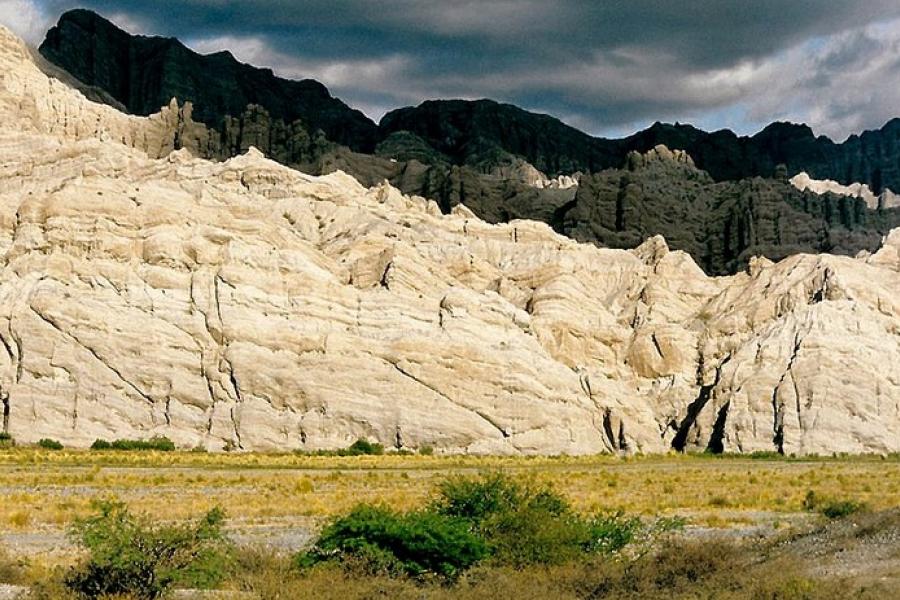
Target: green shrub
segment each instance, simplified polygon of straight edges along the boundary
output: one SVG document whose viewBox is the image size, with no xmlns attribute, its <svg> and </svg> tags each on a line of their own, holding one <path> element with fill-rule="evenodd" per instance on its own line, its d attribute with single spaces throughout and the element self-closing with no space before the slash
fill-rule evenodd
<svg viewBox="0 0 900 600">
<path fill-rule="evenodd" d="M 360 566 L 365 574 L 403 574 L 419 576 L 431 573 L 451 578 L 476 563 L 487 559 L 495 565 L 523 566 L 560 564 L 592 554 L 616 552 L 634 541 L 643 528 L 638 518 L 628 518 L 619 513 L 605 514 L 587 518 L 575 512 L 566 499 L 547 487 L 521 484 L 500 473 L 474 477 L 451 477 L 440 484 L 435 498 L 424 510 L 403 514 L 386 508 L 360 505 L 347 515 L 336 519 L 324 529 L 313 550 L 298 557 L 299 564 L 307 566 L 333 559 L 347 565 Z"/>
<path fill-rule="evenodd" d="M 296 450 L 295 453 L 302 455 L 325 456 L 350 456 L 383 455 L 386 451 L 382 444 L 370 442 L 360 438 L 346 448 L 335 450 L 318 450 L 312 451 Z"/>
<path fill-rule="evenodd" d="M 91 450 L 112 450 L 135 451 L 162 451 L 167 452 L 176 450 L 176 446 L 169 438 L 162 436 L 155 436 L 147 440 L 136 440 L 118 439 L 111 442 L 102 439 L 98 439 L 91 445 Z"/>
<path fill-rule="evenodd" d="M 835 519 L 842 518 L 861 511 L 865 508 L 865 504 L 852 500 L 839 500 L 835 501 L 829 501 L 822 504 L 818 511 L 829 519 Z"/>
<path fill-rule="evenodd" d="M 140 600 L 152 600 L 162 597 L 175 583 L 191 587 L 207 587 L 216 583 L 224 576 L 232 547 L 221 532 L 225 514 L 219 509 L 213 509 L 197 522 L 182 524 L 158 524 L 145 517 L 131 514 L 123 503 L 104 501 L 96 504 L 97 513 L 85 519 L 76 521 L 69 533 L 77 543 L 87 550 L 88 557 L 68 573 L 64 580 L 67 588 L 84 598 L 92 599 L 112 595 L 127 595 Z"/>
<path fill-rule="evenodd" d="M 418 450 L 418 454 L 424 456 L 432 456 L 434 453 L 434 449 L 431 445 L 421 446 Z"/>
<path fill-rule="evenodd" d="M 372 443 L 364 439 L 359 439 L 347 448 L 344 455 L 352 456 L 365 455 L 380 455 L 384 454 L 384 449 L 383 445 L 376 443 Z"/>
<path fill-rule="evenodd" d="M 843 518 L 866 509 L 866 504 L 852 500 L 825 499 L 821 498 L 812 490 L 808 490 L 803 502 L 803 508 L 808 511 L 813 512 L 818 512 L 826 517 L 830 519 L 836 519 Z"/>
<path fill-rule="evenodd" d="M 10 447 L 15 446 L 15 441 L 11 434 L 7 432 L 3 431 L 0 434 L 0 448 L 5 447 Z"/>
<path fill-rule="evenodd" d="M 466 522 L 428 511 L 399 514 L 387 508 L 359 505 L 346 516 L 338 518 L 325 528 L 313 550 L 300 556 L 300 565 L 308 565 L 334 558 L 359 564 L 370 574 L 382 573 L 418 576 L 433 574 L 451 578 L 484 558 L 488 552 L 485 543 L 470 530 Z"/>
<path fill-rule="evenodd" d="M 61 450 L 64 448 L 63 444 L 56 440 L 47 438 L 43 438 L 38 441 L 37 445 L 41 448 L 49 450 Z"/>
<path fill-rule="evenodd" d="M 467 520 L 488 544 L 495 563 L 522 566 L 532 564 L 560 564 L 577 558 L 586 553 L 609 553 L 617 551 L 634 540 L 642 525 L 637 518 L 627 518 L 620 513 L 599 515 L 592 518 L 586 518 L 574 512 L 567 500 L 549 488 L 520 484 L 504 475 L 497 473 L 474 478 L 468 477 L 457 477 L 446 480 L 439 486 L 439 495 L 431 507 L 436 513 Z"/>
</svg>

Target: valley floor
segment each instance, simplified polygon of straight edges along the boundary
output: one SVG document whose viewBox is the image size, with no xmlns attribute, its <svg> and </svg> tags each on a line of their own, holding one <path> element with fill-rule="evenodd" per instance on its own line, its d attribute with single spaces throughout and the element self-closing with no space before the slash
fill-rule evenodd
<svg viewBox="0 0 900 600">
<path fill-rule="evenodd" d="M 208 454 L 204 453 L 47 451 L 20 447 L 0 451 L 0 547 L 7 555 L 45 566 L 70 563 L 76 552 L 64 532 L 73 519 L 89 513 L 94 499 L 115 497 L 126 502 L 131 509 L 165 520 L 194 517 L 217 505 L 227 509 L 230 536 L 242 547 L 258 547 L 284 554 L 306 546 L 326 518 L 344 512 L 359 502 L 384 503 L 396 509 L 412 509 L 426 503 L 436 483 L 449 474 L 494 470 L 553 486 L 582 511 L 608 509 L 646 516 L 681 516 L 688 524 L 680 534 L 687 541 L 766 544 L 765 560 L 783 555 L 799 561 L 804 571 L 816 577 L 848 578 L 866 585 L 900 584 L 900 457 L 803 458 L 671 455 L 622 458 L 608 456 L 541 458 L 398 456 L 321 457 L 296 454 Z M 870 511 L 853 522 L 839 520 L 826 525 L 822 516 L 804 510 L 803 501 L 810 490 L 820 497 L 863 502 Z"/>
</svg>

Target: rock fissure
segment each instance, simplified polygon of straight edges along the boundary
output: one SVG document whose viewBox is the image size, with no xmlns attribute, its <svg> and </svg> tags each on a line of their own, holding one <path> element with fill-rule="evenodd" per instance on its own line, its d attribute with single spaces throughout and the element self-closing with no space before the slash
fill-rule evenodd
<svg viewBox="0 0 900 600">
<path fill-rule="evenodd" d="M 129 389 L 151 405 L 157 404 L 152 397 L 139 388 L 136 384 L 124 377 L 121 371 L 111 365 L 105 360 L 92 348 L 80 340 L 73 334 L 66 331 L 49 318 L 32 308 L 33 313 L 46 323 L 65 337 L 73 341 L 79 347 L 87 351 L 96 361 L 102 365 Z"/>
<path fill-rule="evenodd" d="M 731 360 L 732 355 L 728 355 L 716 368 L 714 381 L 710 384 L 701 386 L 698 395 L 687 407 L 684 419 L 678 424 L 678 428 L 671 445 L 672 449 L 681 452 L 685 451 L 689 435 L 697 423 L 697 419 L 711 398 L 714 390 L 720 381 L 723 367 Z"/>
<path fill-rule="evenodd" d="M 797 332 L 794 339 L 793 348 L 786 367 L 779 380 L 772 392 L 773 424 L 773 442 L 779 454 L 784 454 L 784 431 L 785 403 L 780 398 L 780 391 L 787 378 L 791 376 L 792 388 L 794 392 L 798 421 L 802 431 L 802 420 L 800 410 L 800 399 L 799 390 L 793 372 L 794 363 L 797 359 L 803 340 L 801 333 Z"/>
</svg>

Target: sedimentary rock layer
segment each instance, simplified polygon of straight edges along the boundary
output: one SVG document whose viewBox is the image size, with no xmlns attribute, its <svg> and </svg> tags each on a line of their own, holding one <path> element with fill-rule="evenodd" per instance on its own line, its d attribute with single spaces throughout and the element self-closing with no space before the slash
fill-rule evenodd
<svg viewBox="0 0 900 600">
<path fill-rule="evenodd" d="M 865 256 L 796 255 L 777 263 L 754 258 L 746 271 L 730 277 L 708 277 L 684 252 L 670 251 L 662 237 L 651 238 L 633 251 L 602 249 L 563 237 L 543 223 L 517 220 L 501 225 L 486 224 L 463 205 L 444 216 L 434 202 L 403 194 L 385 183 L 367 189 L 345 174 L 311 177 L 267 159 L 255 149 L 221 164 L 194 157 L 186 150 L 170 151 L 172 110 L 145 119 L 88 102 L 81 94 L 43 75 L 19 41 L 0 29 L 0 394 L 3 429 L 26 443 L 46 436 L 83 447 L 98 438 L 167 435 L 184 447 L 263 449 L 336 448 L 363 436 L 402 449 L 429 445 L 451 453 L 575 453 L 683 450 L 817 452 L 890 452 L 900 450 L 900 235 L 896 230 L 877 253 Z"/>
</svg>

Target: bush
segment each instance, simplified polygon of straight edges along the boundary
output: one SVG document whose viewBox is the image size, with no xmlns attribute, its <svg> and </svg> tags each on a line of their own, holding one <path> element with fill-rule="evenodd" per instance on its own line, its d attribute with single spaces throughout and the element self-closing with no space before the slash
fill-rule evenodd
<svg viewBox="0 0 900 600">
<path fill-rule="evenodd" d="M 805 510 L 812 512 L 818 512 L 826 517 L 830 519 L 839 519 L 857 513 L 866 509 L 866 504 L 852 500 L 847 500 L 825 499 L 821 498 L 812 490 L 808 490 L 802 505 Z"/>
<path fill-rule="evenodd" d="M 346 455 L 350 456 L 365 455 L 380 455 L 384 454 L 384 449 L 383 445 L 376 443 L 371 443 L 364 439 L 359 439 L 346 449 Z"/>
<path fill-rule="evenodd" d="M 91 450 L 112 450 L 135 451 L 160 451 L 167 452 L 176 450 L 176 446 L 169 438 L 162 436 L 156 436 L 146 440 L 134 440 L 120 439 L 109 442 L 102 439 L 98 439 L 91 445 Z"/>
<path fill-rule="evenodd" d="M 147 517 L 132 515 L 123 503 L 104 501 L 96 504 L 97 513 L 89 518 L 76 521 L 69 534 L 89 553 L 87 559 L 68 573 L 64 580 L 67 588 L 84 598 L 92 599 L 110 595 L 130 595 L 139 600 L 152 600 L 162 597 L 175 583 L 193 587 L 207 587 L 216 583 L 224 576 L 231 547 L 222 532 L 224 513 L 219 509 L 213 509 L 196 523 L 178 524 L 156 524 Z"/>
<path fill-rule="evenodd" d="M 446 480 L 439 488 L 440 494 L 431 507 L 440 514 L 466 519 L 490 545 L 494 563 L 518 566 L 533 564 L 560 564 L 586 553 L 610 553 L 618 551 L 634 540 L 641 527 L 639 519 L 626 517 L 619 513 L 598 515 L 592 518 L 586 518 L 574 512 L 566 499 L 549 488 L 522 485 L 501 474 L 493 474 L 475 478 L 459 477 Z"/>
<path fill-rule="evenodd" d="M 7 432 L 3 431 L 0 434 L 0 448 L 6 447 L 10 447 L 15 446 L 15 441 L 11 434 Z"/>
<path fill-rule="evenodd" d="M 38 441 L 37 445 L 41 448 L 49 450 L 61 450 L 64 448 L 63 444 L 56 440 L 47 438 L 43 438 Z"/>
<path fill-rule="evenodd" d="M 312 552 L 299 555 L 298 562 L 307 566 L 332 559 L 362 567 L 365 574 L 405 574 L 417 576 L 432 573 L 445 577 L 454 577 L 479 561 L 488 560 L 493 564 L 515 566 L 560 564 L 592 554 L 616 552 L 634 541 L 643 528 L 639 520 L 615 513 L 586 518 L 576 513 L 565 499 L 550 488 L 521 484 L 500 473 L 478 477 L 453 477 L 440 484 L 437 496 L 424 510 L 403 514 L 385 508 L 361 505 L 345 516 L 338 518 L 324 529 Z"/>
<path fill-rule="evenodd" d="M 382 455 L 386 452 L 382 444 L 370 442 L 361 438 L 346 448 L 335 450 L 322 450 L 310 451 L 298 450 L 294 452 L 302 455 L 325 456 L 353 456 L 376 455 Z"/>
<path fill-rule="evenodd" d="M 300 564 L 306 566 L 333 558 L 355 562 L 370 574 L 382 573 L 421 576 L 429 573 L 451 578 L 486 557 L 487 551 L 485 543 L 470 530 L 466 522 L 428 511 L 399 514 L 387 508 L 359 505 L 346 516 L 337 519 L 324 529 L 314 549 L 299 557 Z"/>
</svg>

